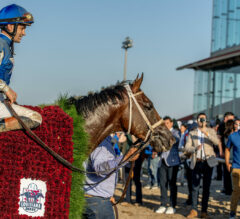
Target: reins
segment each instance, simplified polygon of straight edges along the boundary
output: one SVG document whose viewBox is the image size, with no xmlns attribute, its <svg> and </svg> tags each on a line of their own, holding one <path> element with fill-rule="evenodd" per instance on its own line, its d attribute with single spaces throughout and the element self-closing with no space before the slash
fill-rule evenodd
<svg viewBox="0 0 240 219">
<path fill-rule="evenodd" d="M 129 85 L 127 84 L 125 85 L 124 85 L 127 91 L 129 98 L 129 122 L 128 131 L 129 135 L 131 131 L 132 119 L 132 109 L 133 105 L 132 100 L 133 100 L 139 112 L 146 123 L 149 129 L 146 136 L 145 137 L 144 142 L 145 144 L 137 150 L 137 153 L 139 153 L 148 145 L 151 138 L 152 133 L 156 127 L 160 126 L 163 122 L 163 121 L 161 118 L 159 121 L 152 125 L 140 106 L 135 97 L 143 93 L 144 92 L 140 91 L 134 94 L 133 93 Z M 135 162 L 131 162 L 131 167 L 129 173 L 128 178 L 126 182 L 121 196 L 118 201 L 112 204 L 114 207 L 116 218 L 118 219 L 118 212 L 116 206 L 119 203 L 123 200 L 128 188 L 129 183 L 130 183 L 134 168 Z M 136 156 L 134 155 L 135 156 L 130 156 L 132 157 Z"/>
<path fill-rule="evenodd" d="M 18 121 L 26 131 L 29 136 L 36 142 L 45 150 L 59 162 L 66 167 L 71 170 L 77 172 L 84 174 L 95 174 L 97 173 L 102 174 L 106 173 L 106 171 L 96 172 L 90 172 L 84 171 L 77 167 L 73 166 L 70 162 L 65 159 L 60 155 L 54 151 L 47 145 L 30 129 L 21 119 L 12 107 L 8 100 L 4 100 L 4 102 L 7 107 L 13 116 L 13 117 L 17 119 Z M 134 155 L 135 157 L 137 153 L 141 151 L 141 150 L 140 146 L 137 151 L 130 156 L 125 160 L 120 162 L 118 166 L 112 169 L 109 175 L 111 175 L 128 162 Z"/>
<path fill-rule="evenodd" d="M 59 162 L 66 167 L 71 170 L 76 172 L 85 173 L 85 171 L 84 171 L 79 168 L 72 165 L 72 164 L 57 153 L 54 151 L 47 145 L 31 130 L 21 119 L 12 107 L 8 100 L 4 100 L 4 102 L 7 107 L 11 113 L 13 115 L 26 131 L 29 136 L 36 142 L 45 150 L 53 157 Z"/>
<path fill-rule="evenodd" d="M 12 107 L 8 100 L 4 100 L 4 102 L 7 107 L 11 113 L 18 121 L 26 131 L 28 135 L 53 157 L 60 163 L 69 169 L 75 172 L 78 172 L 84 174 L 96 174 L 97 172 L 88 172 L 84 171 L 77 167 L 73 165 L 68 161 L 65 159 L 60 155 L 53 150 L 47 145 L 29 128 L 21 119 Z M 130 133 L 131 129 L 132 117 L 132 100 L 133 100 L 137 107 L 140 113 L 147 124 L 149 128 L 148 132 L 143 143 L 149 142 L 148 141 L 148 140 L 153 129 L 162 124 L 162 119 L 153 125 L 151 125 L 151 124 L 143 111 L 137 101 L 135 97 L 136 96 L 142 93 L 142 91 L 139 92 L 135 94 L 133 94 L 131 89 L 129 85 L 127 84 L 123 86 L 126 88 L 129 97 L 130 105 L 129 125 L 128 132 Z M 131 156 L 123 162 L 121 161 L 117 167 L 113 168 L 111 172 L 110 171 L 110 175 L 117 171 L 120 168 L 126 164 L 130 159 L 130 157 L 132 158 L 132 156 Z M 138 149 L 134 154 L 134 156 L 141 151 L 139 147 Z M 107 172 L 105 171 L 102 171 L 97 173 L 99 174 Z"/>
<path fill-rule="evenodd" d="M 130 134 L 131 130 L 132 120 L 132 113 L 133 101 L 135 104 L 139 112 L 146 123 L 149 129 L 146 136 L 144 140 L 133 154 L 131 154 L 126 160 L 124 155 L 123 159 L 120 162 L 117 167 L 113 168 L 110 173 L 106 175 L 103 179 L 95 183 L 90 183 L 92 184 L 85 183 L 85 185 L 90 186 L 95 186 L 109 178 L 113 174 L 115 173 L 128 162 L 134 157 L 138 154 L 147 146 L 148 146 L 154 129 L 163 123 L 162 119 L 152 125 L 145 114 L 137 101 L 135 97 L 143 93 L 142 91 L 133 94 L 132 90 L 128 84 L 124 85 L 125 89 L 126 88 L 129 99 L 129 120 L 128 133 Z M 76 167 L 53 150 L 47 145 L 28 127 L 21 119 L 12 107 L 8 100 L 4 100 L 5 105 L 6 105 L 10 112 L 17 120 L 26 131 L 27 134 L 45 150 L 60 163 L 69 169 L 73 171 L 78 172 L 84 174 L 100 174 L 100 172 L 90 172 L 84 171 L 77 167 Z M 116 219 L 118 219 L 118 215 L 117 204 L 123 200 L 127 190 L 132 177 L 135 161 L 131 162 L 131 167 L 129 173 L 128 178 L 126 182 L 121 196 L 117 202 L 112 203 L 115 213 Z"/>
<path fill-rule="evenodd" d="M 95 183 L 89 183 L 91 184 L 86 183 L 83 185 L 91 186 L 95 186 L 100 183 L 104 181 L 110 177 L 111 175 L 117 171 L 127 163 L 134 157 L 143 150 L 149 145 L 149 141 L 145 142 L 142 142 L 140 146 L 138 146 L 136 151 L 125 160 L 124 161 L 124 156 L 123 158 L 120 162 L 117 167 L 113 168 L 112 168 L 111 172 L 110 172 L 102 179 Z M 105 172 L 86 172 L 84 173 L 89 174 L 103 173 Z"/>
<path fill-rule="evenodd" d="M 162 124 L 164 120 L 160 119 L 159 121 L 152 125 L 142 109 L 137 101 L 135 97 L 143 93 L 142 91 L 133 94 L 132 90 L 128 84 L 124 85 L 125 89 L 126 88 L 129 99 L 129 120 L 128 133 L 132 132 L 131 131 L 132 119 L 132 113 L 133 101 L 135 104 L 139 112 L 149 128 L 144 140 L 133 154 L 132 154 L 126 159 L 123 158 L 120 162 L 117 167 L 113 168 L 110 173 L 106 175 L 103 179 L 95 183 L 90 184 L 86 183 L 83 185 L 91 186 L 95 186 L 109 178 L 113 174 L 115 173 L 128 162 L 134 157 L 138 154 L 147 146 L 148 146 L 153 133 L 154 129 Z M 20 118 L 7 100 L 3 100 L 5 104 L 11 113 L 18 121 L 26 131 L 29 136 L 36 142 L 45 150 L 59 162 L 70 170 L 84 174 L 101 174 L 107 171 L 97 172 L 90 172 L 84 171 L 77 167 L 76 167 L 53 150 L 40 139 Z M 131 162 L 131 166 L 128 178 L 127 180 L 122 194 L 118 201 L 112 204 L 115 210 L 116 218 L 118 218 L 118 213 L 116 205 L 122 201 L 125 195 L 132 176 L 133 171 L 135 162 Z"/>
</svg>

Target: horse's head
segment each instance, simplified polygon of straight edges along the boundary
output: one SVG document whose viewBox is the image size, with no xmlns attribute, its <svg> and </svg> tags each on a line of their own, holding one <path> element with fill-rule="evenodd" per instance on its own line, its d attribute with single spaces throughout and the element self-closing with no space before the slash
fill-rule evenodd
<svg viewBox="0 0 240 219">
<path fill-rule="evenodd" d="M 144 93 L 139 89 L 143 80 L 143 74 L 140 78 L 136 78 L 134 82 L 130 84 L 122 83 L 109 87 L 103 89 L 99 92 L 93 93 L 80 98 L 71 98 L 67 99 L 67 103 L 73 104 L 76 106 L 77 112 L 81 115 L 84 120 L 84 128 L 89 137 L 89 144 L 92 149 L 88 151 L 94 150 L 108 135 L 117 131 L 124 131 L 129 130 L 130 133 L 143 140 L 149 139 L 150 135 L 150 144 L 154 147 L 156 151 L 168 150 L 174 142 L 173 136 L 163 123 L 163 121 L 155 109 L 152 103 Z"/>
<path fill-rule="evenodd" d="M 173 136 L 166 126 L 154 107 L 151 101 L 140 89 L 141 84 L 143 80 L 143 74 L 139 79 L 137 75 L 137 77 L 133 83 L 126 87 L 128 93 L 129 101 L 128 107 L 124 111 L 122 119 L 122 123 L 125 128 L 132 134 L 141 139 L 144 140 L 150 139 L 150 144 L 157 152 L 169 150 L 175 141 Z"/>
</svg>

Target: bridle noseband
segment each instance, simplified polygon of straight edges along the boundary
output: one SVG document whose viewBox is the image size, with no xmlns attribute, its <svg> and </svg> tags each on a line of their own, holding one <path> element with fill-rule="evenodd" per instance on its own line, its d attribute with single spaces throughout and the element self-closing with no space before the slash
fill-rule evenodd
<svg viewBox="0 0 240 219">
<path fill-rule="evenodd" d="M 136 105 L 139 112 L 146 123 L 148 127 L 149 128 L 146 136 L 144 140 L 145 143 L 148 139 L 150 135 L 154 130 L 156 128 L 165 122 L 161 118 L 159 121 L 152 125 L 151 124 L 149 120 L 144 112 L 137 101 L 135 97 L 143 93 L 144 92 L 140 91 L 134 94 L 133 93 L 129 85 L 130 84 L 127 84 L 123 86 L 126 88 L 128 96 L 129 96 L 129 109 L 130 107 L 129 120 L 128 132 L 129 134 L 131 130 L 132 120 L 132 105 L 133 107 L 132 100 L 133 100 L 135 104 Z"/>
</svg>

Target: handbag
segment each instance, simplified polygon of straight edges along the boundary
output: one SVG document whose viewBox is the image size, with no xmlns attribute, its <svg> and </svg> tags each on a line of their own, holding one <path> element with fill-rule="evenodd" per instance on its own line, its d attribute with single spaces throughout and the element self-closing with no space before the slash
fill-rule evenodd
<svg viewBox="0 0 240 219">
<path fill-rule="evenodd" d="M 208 158 L 207 161 L 207 162 L 210 168 L 211 167 L 212 168 L 218 165 L 218 161 L 215 156 L 212 156 Z"/>
</svg>

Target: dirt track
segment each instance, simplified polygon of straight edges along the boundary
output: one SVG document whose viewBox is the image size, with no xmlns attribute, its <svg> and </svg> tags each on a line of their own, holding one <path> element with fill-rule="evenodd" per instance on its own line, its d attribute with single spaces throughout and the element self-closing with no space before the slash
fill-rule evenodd
<svg viewBox="0 0 240 219">
<path fill-rule="evenodd" d="M 175 215 L 158 214 L 154 212 L 159 206 L 160 202 L 160 189 L 154 189 L 150 190 L 150 189 L 143 188 L 143 206 L 137 206 L 132 204 L 124 205 L 127 203 L 120 204 L 118 205 L 119 215 L 120 219 L 150 219 L 155 218 L 164 219 L 177 218 L 181 219 L 182 218 L 186 218 L 186 216 L 189 212 L 191 210 L 191 206 L 187 206 L 184 204 L 187 198 L 187 185 L 183 186 L 178 186 L 178 195 L 176 213 Z M 222 189 L 222 181 L 212 180 L 210 196 L 209 205 L 208 211 L 210 218 L 224 219 L 229 217 L 230 201 L 230 196 L 226 196 L 218 192 Z M 121 194 L 122 190 L 122 184 L 118 184 L 115 194 L 117 200 Z M 135 185 L 132 186 L 133 192 L 132 200 L 135 201 Z M 201 195 L 202 191 L 200 188 L 200 197 L 199 201 L 201 201 Z M 238 211 L 238 216 L 240 215 Z M 199 207 L 199 211 L 201 210 Z"/>
</svg>

